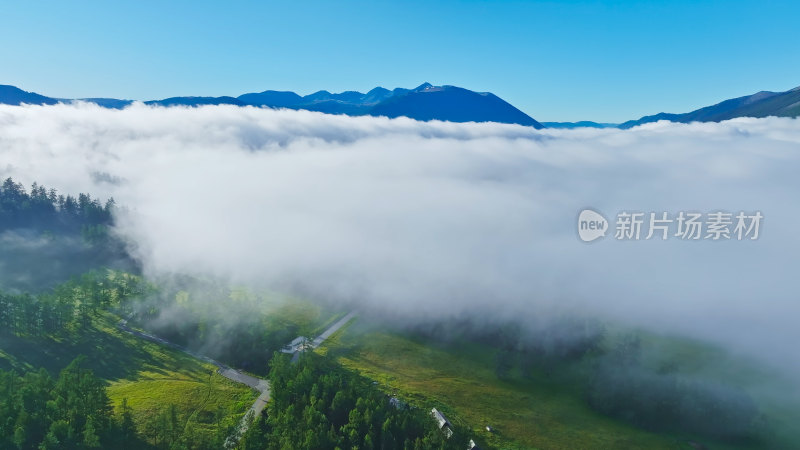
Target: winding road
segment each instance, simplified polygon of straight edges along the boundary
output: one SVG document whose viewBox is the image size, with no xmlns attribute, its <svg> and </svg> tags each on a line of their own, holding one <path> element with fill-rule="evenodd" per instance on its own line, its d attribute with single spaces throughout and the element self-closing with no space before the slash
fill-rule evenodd
<svg viewBox="0 0 800 450">
<path fill-rule="evenodd" d="M 143 339 L 158 343 L 181 351 L 201 360 L 217 366 L 219 374 L 235 382 L 244 384 L 261 393 L 260 394 L 243 418 L 239 426 L 226 441 L 225 448 L 233 448 L 247 430 L 252 418 L 258 417 L 266 406 L 270 398 L 271 392 L 269 380 L 255 377 L 229 367 L 211 358 L 194 352 L 186 348 L 149 333 L 133 329 L 128 326 L 127 319 L 121 319 L 117 326 L 123 331 Z M 356 312 L 352 311 L 329 327 L 312 341 L 311 347 L 316 348 L 356 316 Z M 293 361 L 299 356 L 299 351 L 294 354 Z"/>
<path fill-rule="evenodd" d="M 341 319 L 332 325 L 323 332 L 312 341 L 312 348 L 316 348 L 320 345 L 327 339 L 341 328 L 356 316 L 356 311 L 352 311 Z"/>
</svg>

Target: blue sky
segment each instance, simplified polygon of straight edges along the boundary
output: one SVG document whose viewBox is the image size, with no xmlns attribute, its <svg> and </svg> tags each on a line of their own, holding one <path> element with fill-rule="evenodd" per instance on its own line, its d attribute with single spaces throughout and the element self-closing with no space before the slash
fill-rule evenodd
<svg viewBox="0 0 800 450">
<path fill-rule="evenodd" d="M 683 112 L 728 98 L 764 90 L 786 90 L 800 85 L 800 2 L 722 1 L 489 2 L 485 1 L 397 2 L 301 1 L 264 2 L 148 1 L 115 2 L 77 1 L 0 2 L 0 84 L 14 84 L 24 89 L 58 97 L 103 96 L 144 100 L 179 95 L 231 95 L 273 89 L 310 93 L 320 89 L 365 91 L 375 86 L 412 87 L 425 82 L 456 85 L 479 91 L 492 91 L 540 121 L 569 120 L 621 121 L 661 111 Z"/>
</svg>

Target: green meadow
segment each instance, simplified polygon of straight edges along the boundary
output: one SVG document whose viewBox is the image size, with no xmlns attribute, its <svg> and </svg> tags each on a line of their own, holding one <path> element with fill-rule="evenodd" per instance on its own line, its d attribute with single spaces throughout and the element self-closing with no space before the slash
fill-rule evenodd
<svg viewBox="0 0 800 450">
<path fill-rule="evenodd" d="M 564 377 L 535 370 L 525 377 L 516 369 L 500 380 L 494 372 L 494 349 L 479 344 L 460 342 L 444 344 L 402 333 L 378 330 L 355 321 L 335 335 L 317 351 L 336 359 L 344 366 L 373 380 L 386 391 L 420 407 L 441 409 L 453 421 L 468 427 L 479 445 L 502 449 L 690 449 L 693 442 L 711 449 L 747 449 L 764 448 L 761 444 L 716 442 L 690 435 L 650 432 L 600 414 L 589 407 L 583 397 L 582 388 L 574 376 Z M 702 364 L 698 361 L 715 352 L 694 343 L 649 336 L 648 339 L 670 348 L 673 357 L 686 361 L 700 372 Z M 775 448 L 785 448 L 779 442 L 792 442 L 786 430 L 774 432 Z M 790 424 L 778 422 L 778 429 Z M 485 431 L 487 424 L 493 428 L 492 432 Z M 779 416 L 779 410 L 770 411 Z"/>
</svg>

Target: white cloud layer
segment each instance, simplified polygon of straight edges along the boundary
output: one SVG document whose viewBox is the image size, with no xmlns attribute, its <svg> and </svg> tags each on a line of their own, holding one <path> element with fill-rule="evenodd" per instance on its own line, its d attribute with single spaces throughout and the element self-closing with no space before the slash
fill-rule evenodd
<svg viewBox="0 0 800 450">
<path fill-rule="evenodd" d="M 709 339 L 800 373 L 797 281 L 800 217 L 797 197 L 800 192 L 800 121 L 788 119 L 741 119 L 715 124 L 653 124 L 633 129 L 534 130 L 514 125 L 441 123 L 222 106 L 194 108 L 153 108 L 138 104 L 121 111 L 88 106 L 0 107 L 0 177 L 11 176 L 28 184 L 35 181 L 66 191 L 111 196 L 136 211 L 121 221 L 120 231 L 136 241 L 148 271 L 212 274 L 263 286 L 296 287 L 328 298 L 357 300 L 401 317 L 459 314 L 469 311 L 481 316 L 536 316 L 557 310 L 576 311 L 654 329 Z M 622 242 L 610 238 L 584 245 L 575 234 L 578 210 L 590 206 L 612 218 L 619 211 L 761 211 L 764 217 L 759 241 L 683 242 L 679 240 Z"/>
</svg>

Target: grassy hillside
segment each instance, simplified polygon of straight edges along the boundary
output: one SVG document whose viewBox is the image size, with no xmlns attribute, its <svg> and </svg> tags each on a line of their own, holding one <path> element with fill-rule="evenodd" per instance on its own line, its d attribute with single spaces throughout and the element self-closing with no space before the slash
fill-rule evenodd
<svg viewBox="0 0 800 450">
<path fill-rule="evenodd" d="M 175 404 L 186 426 L 192 426 L 197 434 L 211 435 L 215 433 L 218 420 L 228 424 L 232 417 L 239 418 L 253 402 L 254 396 L 249 389 L 243 389 L 241 385 L 233 382 L 211 371 L 199 371 L 194 373 L 154 371 L 141 372 L 136 380 L 125 380 L 112 383 L 108 388 L 108 392 L 116 408 L 120 408 L 124 398 L 134 412 L 134 419 L 138 429 L 147 432 L 148 420 L 163 410 L 165 404 Z"/>
<path fill-rule="evenodd" d="M 494 373 L 494 350 L 475 344 L 442 345 L 401 334 L 367 329 L 365 325 L 356 322 L 333 337 L 319 351 L 335 358 L 343 365 L 377 381 L 386 390 L 426 408 L 436 407 L 445 411 L 450 418 L 472 428 L 476 442 L 495 448 L 582 449 L 683 449 L 692 448 L 688 441 L 696 440 L 713 449 L 745 448 L 681 436 L 644 431 L 604 416 L 590 409 L 582 397 L 580 387 L 570 381 L 536 372 L 527 378 L 514 371 L 508 379 L 500 380 Z M 489 424 L 496 430 L 491 434 L 484 429 Z"/>
<path fill-rule="evenodd" d="M 118 317 L 103 311 L 93 322 L 91 328 L 60 339 L 47 338 L 23 338 L 7 335 L 0 336 L 0 369 L 15 369 L 20 372 L 44 367 L 54 375 L 79 354 L 87 355 L 86 366 L 109 383 L 108 394 L 116 408 L 126 399 L 139 429 L 146 430 L 146 423 L 170 404 L 176 405 L 179 418 L 188 427 L 192 427 L 200 436 L 208 436 L 216 430 L 217 422 L 236 423 L 255 399 L 257 395 L 247 387 L 232 382 L 216 374 L 216 367 L 169 348 L 137 338 L 116 328 Z"/>
</svg>

